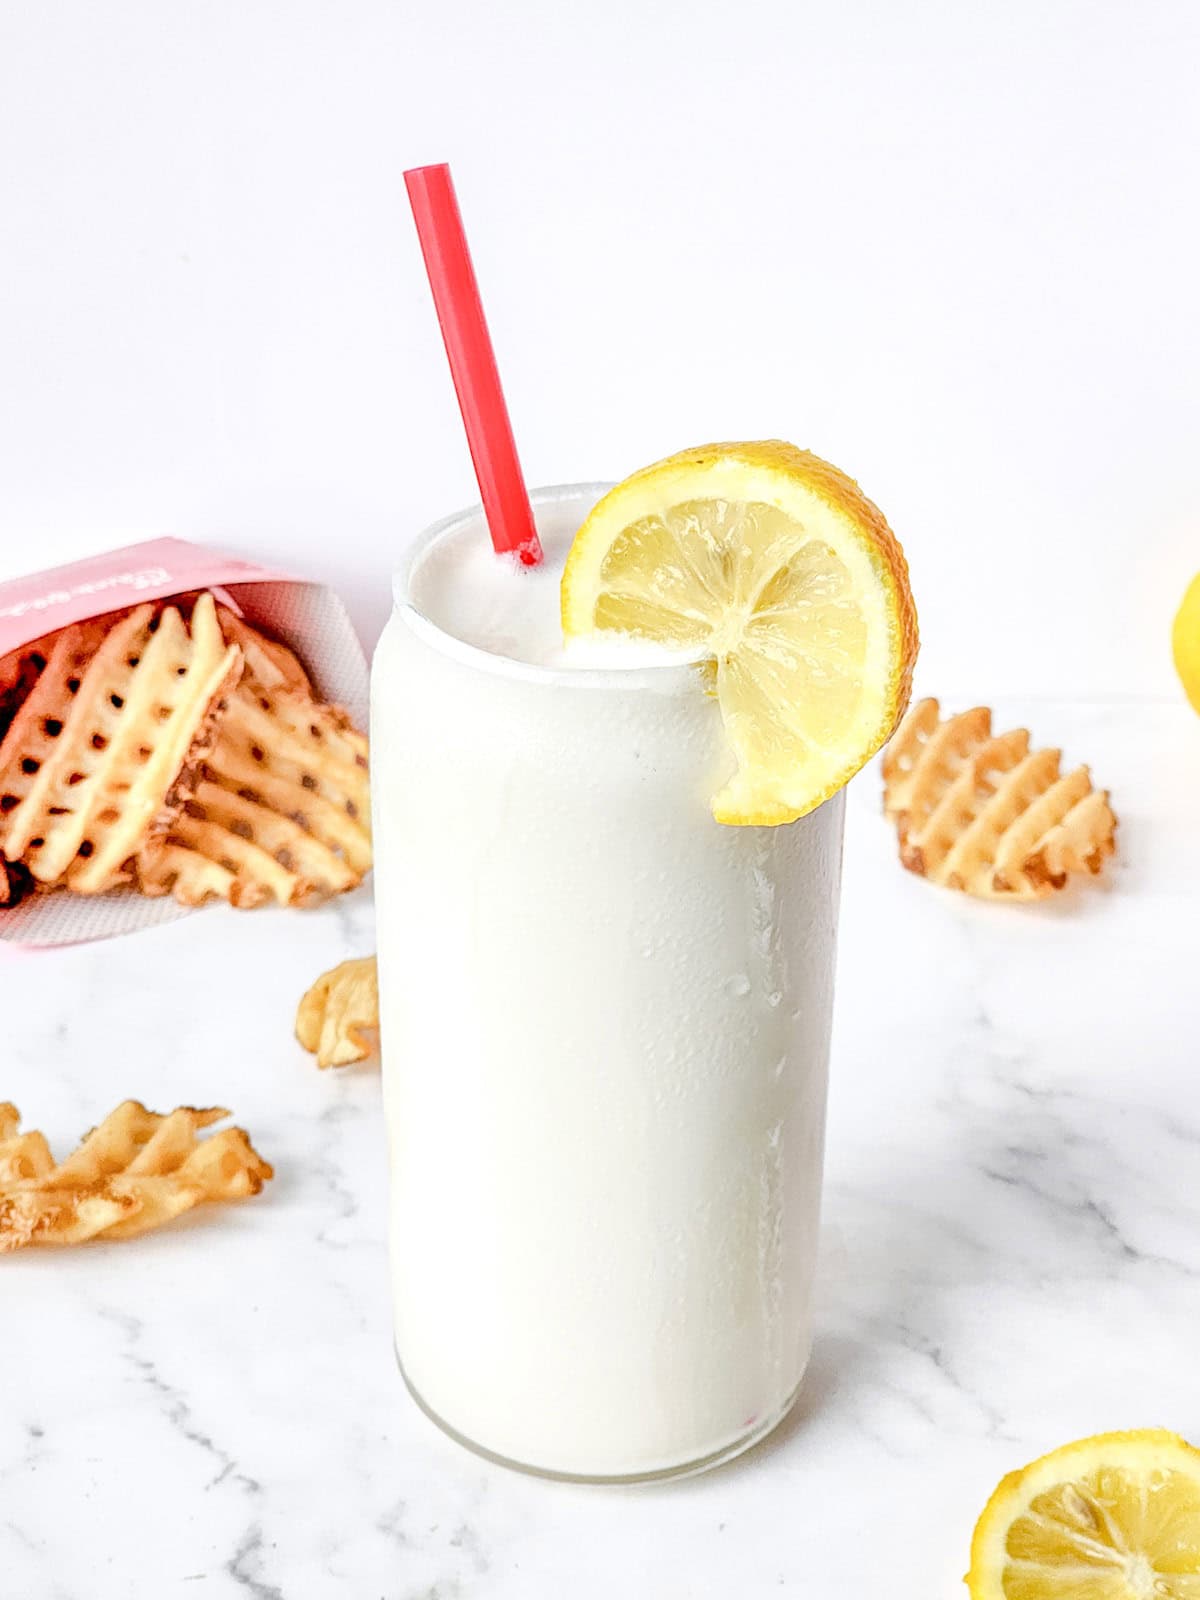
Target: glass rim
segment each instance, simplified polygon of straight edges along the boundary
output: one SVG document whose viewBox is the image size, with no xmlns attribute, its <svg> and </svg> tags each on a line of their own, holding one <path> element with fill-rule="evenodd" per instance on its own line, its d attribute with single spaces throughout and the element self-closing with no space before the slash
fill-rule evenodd
<svg viewBox="0 0 1200 1600">
<path fill-rule="evenodd" d="M 480 673 L 559 687 L 611 690 L 652 688 L 661 693 L 697 692 L 695 662 L 668 662 L 660 665 L 631 667 L 561 666 L 527 662 L 493 652 L 457 637 L 419 608 L 411 594 L 412 579 L 433 546 L 477 522 L 481 540 L 488 538 L 482 505 L 478 503 L 450 514 L 425 528 L 413 542 L 393 577 L 393 615 L 424 643 Z M 599 480 L 538 487 L 530 490 L 530 501 L 536 515 L 540 510 L 576 503 L 592 505 L 615 485 L 610 481 Z"/>
</svg>

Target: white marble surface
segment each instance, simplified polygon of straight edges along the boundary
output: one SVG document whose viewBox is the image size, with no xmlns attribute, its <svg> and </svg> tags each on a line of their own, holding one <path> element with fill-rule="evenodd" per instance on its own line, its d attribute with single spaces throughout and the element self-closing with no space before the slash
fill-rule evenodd
<svg viewBox="0 0 1200 1600">
<path fill-rule="evenodd" d="M 311 915 L 210 913 L 130 939 L 43 956 L 0 953 L 0 1092 L 63 1149 L 120 1098 L 230 1105 L 279 1171 L 261 1200 L 206 1214 L 136 1243 L 0 1260 L 0 1595 L 5 1600 L 481 1600 L 760 1600 L 779 1594 L 924 1600 L 957 1594 L 974 1516 L 1000 1473 L 1064 1439 L 1105 1428 L 1164 1423 L 1200 1439 L 1200 991 L 1196 934 L 1200 857 L 1200 724 L 1179 704 L 1069 705 L 1048 701 L 1005 706 L 1110 783 L 1122 821 L 1120 861 L 1110 887 L 1030 912 L 976 904 L 932 889 L 897 868 L 873 772 L 854 785 L 850 812 L 816 1352 L 803 1402 L 777 1435 L 741 1461 L 705 1478 L 643 1490 L 582 1489 L 521 1478 L 462 1453 L 419 1414 L 402 1389 L 391 1355 L 385 1254 L 385 1176 L 377 1067 L 321 1074 L 290 1040 L 296 995 L 323 966 L 372 944 L 367 895 Z"/>
</svg>

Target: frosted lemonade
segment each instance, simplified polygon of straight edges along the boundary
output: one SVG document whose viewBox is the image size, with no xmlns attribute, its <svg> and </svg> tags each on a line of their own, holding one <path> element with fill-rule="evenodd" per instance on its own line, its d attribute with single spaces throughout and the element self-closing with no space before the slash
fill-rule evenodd
<svg viewBox="0 0 1200 1600">
<path fill-rule="evenodd" d="M 809 1349 L 842 823 L 841 787 L 889 735 L 907 699 L 917 638 L 903 555 L 879 512 L 841 472 L 794 447 L 771 442 L 688 450 L 606 492 L 586 485 L 533 495 L 541 565 L 492 551 L 480 512 L 449 518 L 417 543 L 374 665 L 372 737 L 382 1035 L 393 1188 L 392 1233 L 397 1351 L 418 1401 L 459 1440 L 516 1465 L 571 1477 L 629 1479 L 685 1472 L 727 1458 L 772 1428 L 797 1394 Z"/>
</svg>

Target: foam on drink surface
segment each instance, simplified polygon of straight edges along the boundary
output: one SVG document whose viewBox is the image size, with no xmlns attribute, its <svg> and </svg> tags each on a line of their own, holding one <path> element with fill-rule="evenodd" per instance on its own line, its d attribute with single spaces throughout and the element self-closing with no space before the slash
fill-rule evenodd
<svg viewBox="0 0 1200 1600">
<path fill-rule="evenodd" d="M 570 669 L 631 669 L 674 665 L 691 658 L 654 643 L 625 636 L 601 635 L 564 642 L 561 625 L 560 584 L 571 540 L 569 536 L 543 537 L 545 560 L 535 567 L 523 566 L 515 555 L 498 555 L 476 529 L 468 528 L 442 538 L 423 556 L 411 579 L 412 599 L 423 615 L 453 637 L 496 655 L 531 664 Z"/>
</svg>

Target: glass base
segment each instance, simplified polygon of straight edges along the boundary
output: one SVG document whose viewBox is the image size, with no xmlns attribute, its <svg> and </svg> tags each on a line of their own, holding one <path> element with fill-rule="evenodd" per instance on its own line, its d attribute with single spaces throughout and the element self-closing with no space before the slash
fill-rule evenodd
<svg viewBox="0 0 1200 1600">
<path fill-rule="evenodd" d="M 779 1408 L 764 1421 L 756 1422 L 747 1430 L 719 1448 L 704 1455 L 662 1468 L 618 1474 L 592 1474 L 549 1469 L 510 1458 L 491 1450 L 461 1433 L 438 1414 L 425 1400 L 409 1378 L 397 1351 L 397 1365 L 409 1394 L 423 1414 L 457 1444 L 494 1464 L 532 1476 L 556 1482 L 615 1486 L 656 1483 L 691 1477 L 721 1466 L 746 1452 L 772 1432 L 783 1420 L 795 1404 L 803 1385 L 803 1375 Z"/>
</svg>

